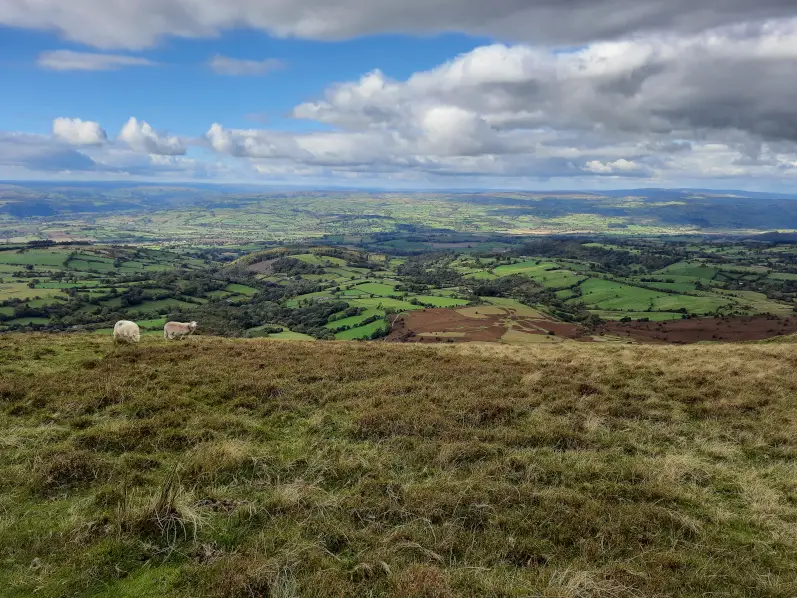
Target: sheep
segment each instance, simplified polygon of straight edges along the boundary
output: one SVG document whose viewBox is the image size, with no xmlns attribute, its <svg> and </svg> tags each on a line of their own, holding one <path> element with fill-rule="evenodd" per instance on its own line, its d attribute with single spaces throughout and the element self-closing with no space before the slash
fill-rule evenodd
<svg viewBox="0 0 797 598">
<path fill-rule="evenodd" d="M 117 322 L 114 327 L 113 334 L 114 342 L 137 343 L 140 341 L 140 329 L 138 325 L 131 321 L 122 320 Z"/>
<path fill-rule="evenodd" d="M 164 339 L 168 340 L 175 339 L 181 339 L 192 334 L 197 329 L 197 322 L 193 321 L 189 323 L 169 322 L 164 326 Z"/>
</svg>

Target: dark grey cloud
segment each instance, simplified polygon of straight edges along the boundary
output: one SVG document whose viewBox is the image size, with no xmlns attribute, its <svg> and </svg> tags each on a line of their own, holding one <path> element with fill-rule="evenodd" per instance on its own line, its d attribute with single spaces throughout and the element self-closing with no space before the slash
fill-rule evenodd
<svg viewBox="0 0 797 598">
<path fill-rule="evenodd" d="M 726 25 L 753 23 L 768 19 L 793 17 L 795 13 L 794 0 L 525 0 L 502 0 L 498 2 L 477 0 L 135 0 L 0 0 L 0 25 L 55 30 L 68 39 L 103 48 L 123 48 L 138 49 L 154 45 L 163 36 L 210 37 L 225 29 L 244 27 L 265 31 L 273 35 L 328 40 L 335 40 L 380 33 L 404 33 L 423 34 L 454 31 L 534 43 L 575 44 L 642 33 L 663 31 L 689 33 Z"/>
<path fill-rule="evenodd" d="M 55 172 L 66 171 L 92 171 L 97 169 L 97 163 L 85 153 L 53 142 L 45 136 L 8 133 L 0 133 L 0 165 L 6 165 L 18 167 L 33 171 Z"/>
<path fill-rule="evenodd" d="M 0 132 L 0 177 L 9 172 L 26 176 L 63 176 L 67 173 L 98 177 L 113 176 L 165 177 L 198 178 L 212 178 L 224 170 L 219 165 L 212 162 L 203 163 L 181 156 L 145 154 L 128 149 L 124 146 L 111 144 L 83 146 L 79 149 L 70 146 L 69 142 L 43 135 Z"/>
<path fill-rule="evenodd" d="M 51 141 L 63 155 L 42 150 L 40 168 L 73 162 L 75 168 L 116 169 L 125 172 L 199 172 L 199 164 L 182 156 L 197 142 L 216 152 L 218 160 L 268 176 L 410 177 L 551 178 L 555 177 L 681 179 L 797 176 L 797 104 L 793 100 L 797 69 L 797 19 L 793 0 L 668 0 L 505 0 L 495 3 L 471 0 L 145 0 L 132 3 L 121 0 L 0 0 L 0 24 L 56 29 L 65 36 L 100 47 L 141 48 L 154 44 L 163 36 L 210 36 L 230 27 L 250 27 L 281 36 L 336 39 L 389 31 L 416 33 L 462 31 L 524 42 L 483 46 L 405 80 L 393 80 L 378 70 L 328 88 L 322 97 L 295 107 L 292 115 L 324 126 L 298 133 L 258 128 L 236 130 L 215 123 L 201 141 L 168 135 L 132 118 L 115 142 L 105 143 L 98 123 L 90 123 L 97 134 L 89 134 L 86 123 L 58 139 L 84 143 L 79 151 Z M 217 71 L 233 74 L 260 74 L 275 66 L 269 61 L 218 59 Z M 116 153 L 122 145 L 140 154 Z M 90 140 L 103 141 L 98 147 L 87 147 Z"/>
<path fill-rule="evenodd" d="M 295 107 L 294 116 L 337 127 L 336 132 L 294 134 L 264 130 L 229 131 L 217 124 L 208 136 L 215 151 L 242 158 L 290 160 L 303 165 L 354 170 L 369 164 L 374 171 L 399 167 L 428 174 L 512 176 L 659 177 L 675 172 L 689 172 L 691 176 L 742 176 L 780 169 L 797 161 L 797 107 L 789 91 L 797 77 L 797 21 L 785 21 L 760 27 L 730 28 L 692 36 L 657 35 L 613 42 L 598 42 L 571 52 L 556 52 L 538 46 L 497 44 L 476 49 L 438 67 L 403 80 L 394 80 L 375 70 L 359 80 L 330 87 L 322 99 Z"/>
</svg>

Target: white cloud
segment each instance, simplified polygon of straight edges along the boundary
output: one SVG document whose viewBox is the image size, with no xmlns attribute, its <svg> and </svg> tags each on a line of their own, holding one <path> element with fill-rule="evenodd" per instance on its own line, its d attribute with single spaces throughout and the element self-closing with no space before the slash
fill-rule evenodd
<svg viewBox="0 0 797 598">
<path fill-rule="evenodd" d="M 217 55 L 209 60 L 208 65 L 217 74 L 233 76 L 241 76 L 264 75 L 284 67 L 284 63 L 278 59 L 250 60 L 235 59 L 219 55 Z"/>
<path fill-rule="evenodd" d="M 1 0 L 0 5 L 0 25 L 55 30 L 68 39 L 102 48 L 138 49 L 154 46 L 162 36 L 211 37 L 235 27 L 252 28 L 275 36 L 331 40 L 383 33 L 425 34 L 447 32 L 458 32 L 539 43 L 573 44 L 656 31 L 695 32 L 718 26 L 794 16 L 794 0 L 666 0 L 573 0 L 569 2 L 546 0 L 503 0 L 497 3 L 478 0 L 314 0 L 64 0 Z"/>
<path fill-rule="evenodd" d="M 639 165 L 632 161 L 624 159 L 620 159 L 610 162 L 603 162 L 599 160 L 592 160 L 586 163 L 584 170 L 596 174 L 626 174 L 638 172 L 642 170 Z"/>
<path fill-rule="evenodd" d="M 52 131 L 56 138 L 71 145 L 98 145 L 104 143 L 107 139 L 107 134 L 99 123 L 91 121 L 84 121 L 78 118 L 57 118 L 53 120 Z"/>
<path fill-rule="evenodd" d="M 797 19 L 727 26 L 692 34 L 685 18 L 672 16 L 663 33 L 638 33 L 611 41 L 594 41 L 566 51 L 539 45 L 497 43 L 481 47 L 399 81 L 379 70 L 330 86 L 321 98 L 295 106 L 292 116 L 312 122 L 300 132 L 263 128 L 233 129 L 214 123 L 200 142 L 156 132 L 147 123 L 130 119 L 118 139 L 134 151 L 159 156 L 183 156 L 188 145 L 198 143 L 216 152 L 216 159 L 249 172 L 272 175 L 414 181 L 450 185 L 471 181 L 543 181 L 559 177 L 583 184 L 644 178 L 655 186 L 679 181 L 747 177 L 797 181 L 797 105 L 791 100 L 797 73 Z M 338 14 L 342 1 L 308 9 L 300 18 L 323 14 L 330 18 L 318 27 L 360 19 L 387 8 L 376 0 L 360 15 Z M 230 74 L 259 74 L 269 69 L 268 61 L 243 61 L 217 56 L 218 71 Z M 545 14 L 542 0 L 508 1 L 490 9 L 512 15 Z M 728 21 L 750 17 L 757 9 L 735 0 L 726 0 Z M 203 21 L 204 0 L 194 0 L 182 35 L 200 35 L 188 26 Z M 573 14 L 594 14 L 588 6 L 624 5 L 625 0 L 574 1 Z M 412 1 L 389 4 L 399 13 L 441 8 L 434 0 L 419 8 Z M 462 0 L 462 11 L 481 11 L 483 23 L 493 18 L 485 4 Z M 113 143 L 105 145 L 103 158 L 95 147 L 84 152 L 105 168 Z M 149 157 L 150 166 L 190 168 L 186 162 Z M 642 1 L 638 13 L 668 13 L 668 6 Z M 76 124 L 57 136 L 61 141 L 93 138 L 78 134 Z M 244 11 L 231 18 L 230 24 L 245 24 Z M 452 16 L 458 28 L 473 14 Z M 279 9 L 266 18 L 279 20 Z M 152 14 L 166 18 L 155 6 Z"/>
<path fill-rule="evenodd" d="M 171 156 L 186 154 L 186 146 L 178 137 L 156 132 L 146 121 L 139 121 L 132 116 L 124 126 L 119 135 L 119 139 L 124 142 L 135 151 Z"/>
<path fill-rule="evenodd" d="M 28 172 L 53 173 L 68 171 L 76 172 L 96 170 L 97 166 L 93 159 L 83 150 L 63 146 L 59 143 L 54 143 L 52 139 L 46 136 L 33 134 L 0 132 L 0 165 L 23 169 Z"/>
<path fill-rule="evenodd" d="M 125 67 L 138 66 L 155 66 L 154 62 L 143 58 L 123 55 L 82 52 L 77 52 L 68 50 L 44 51 L 37 59 L 37 65 L 47 70 L 66 71 L 72 70 L 91 71 L 117 70 Z"/>
</svg>

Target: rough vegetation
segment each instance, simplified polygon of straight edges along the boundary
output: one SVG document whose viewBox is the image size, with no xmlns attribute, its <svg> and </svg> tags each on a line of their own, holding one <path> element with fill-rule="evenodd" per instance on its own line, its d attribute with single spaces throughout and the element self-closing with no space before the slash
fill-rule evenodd
<svg viewBox="0 0 797 598">
<path fill-rule="evenodd" d="M 112 348 L 109 338 L 86 335 L 0 335 L 0 477 L 0 585 L 4 597 L 258 597 L 635 597 L 674 596 L 791 597 L 797 594 L 797 356 L 791 343 L 673 347 L 572 344 L 522 348 L 479 344 L 437 346 L 341 343 L 294 343 L 197 337 L 175 344 L 145 336 L 140 346 Z"/>
</svg>

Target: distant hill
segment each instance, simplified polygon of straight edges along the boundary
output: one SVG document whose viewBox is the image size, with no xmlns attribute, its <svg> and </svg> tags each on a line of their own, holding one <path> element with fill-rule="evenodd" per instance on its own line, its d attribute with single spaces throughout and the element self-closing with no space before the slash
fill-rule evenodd
<svg viewBox="0 0 797 598">
<path fill-rule="evenodd" d="M 518 235 L 536 231 L 553 233 L 625 231 L 635 234 L 660 234 L 714 232 L 749 235 L 750 231 L 797 230 L 797 196 L 729 190 L 637 189 L 614 191 L 531 192 L 380 192 L 336 189 L 316 190 L 227 185 L 15 182 L 0 185 L 0 215 L 16 220 L 54 219 L 67 226 L 72 221 L 121 213 L 142 216 L 158 211 L 175 211 L 178 217 L 192 211 L 227 210 L 225 217 L 204 216 L 201 227 L 216 229 L 215 238 L 241 235 L 240 228 L 232 221 L 237 216 L 251 223 L 253 213 L 266 231 L 276 227 L 300 238 L 329 232 L 329 223 L 335 223 L 335 233 L 396 232 L 403 226 L 423 226 L 467 232 L 511 232 Z M 125 228 L 105 225 L 105 232 L 118 239 Z"/>
<path fill-rule="evenodd" d="M 172 598 L 189 596 L 350 597 L 668 596 L 787 597 L 797 593 L 797 547 L 793 465 L 797 456 L 794 344 L 784 343 L 675 347 L 576 345 L 512 347 L 470 345 L 425 347 L 372 343 L 304 343 L 195 337 L 180 343 L 145 336 L 140 345 L 113 347 L 109 335 L 0 335 L 0 496 L 3 596 Z"/>
</svg>

